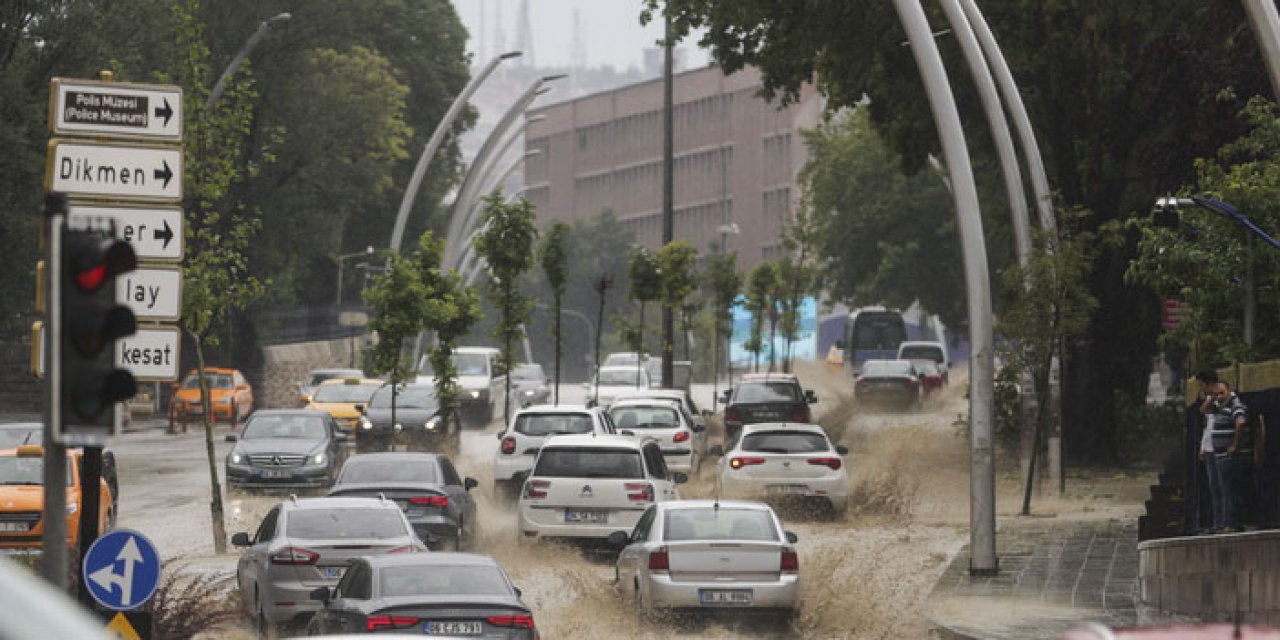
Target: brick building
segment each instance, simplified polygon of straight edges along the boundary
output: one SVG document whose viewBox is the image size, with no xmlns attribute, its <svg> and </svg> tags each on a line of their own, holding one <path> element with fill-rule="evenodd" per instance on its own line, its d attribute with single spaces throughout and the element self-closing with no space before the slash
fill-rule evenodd
<svg viewBox="0 0 1280 640">
<path fill-rule="evenodd" d="M 807 156 L 799 129 L 816 127 L 822 112 L 822 99 L 807 85 L 799 101 L 783 109 L 757 95 L 761 87 L 760 72 L 750 67 L 727 77 L 719 68 L 709 67 L 677 74 L 674 78 L 674 237 L 687 239 L 702 252 L 721 239 L 722 232 L 736 225 L 738 233 L 727 237 L 729 248 L 737 250 L 743 268 L 782 255 L 781 234 L 800 194 L 795 180 Z M 525 160 L 526 197 L 537 207 L 540 221 L 586 219 L 611 209 L 642 245 L 655 249 L 661 245 L 662 222 L 663 82 L 660 78 L 528 111 L 546 117 L 526 127 L 525 148 L 542 152 Z"/>
</svg>

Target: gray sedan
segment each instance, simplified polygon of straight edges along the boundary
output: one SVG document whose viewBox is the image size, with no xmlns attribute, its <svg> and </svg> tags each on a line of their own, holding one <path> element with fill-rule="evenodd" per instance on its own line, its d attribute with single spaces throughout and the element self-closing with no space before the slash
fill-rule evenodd
<svg viewBox="0 0 1280 640">
<path fill-rule="evenodd" d="M 335 484 L 329 492 L 329 496 L 354 496 L 373 497 L 384 496 L 401 507 L 418 536 L 434 549 L 444 548 L 446 539 L 456 551 L 471 543 L 476 533 L 476 504 L 469 491 L 478 484 L 474 478 L 462 478 L 448 457 L 433 453 L 388 452 L 354 455 L 344 464 Z"/>
<path fill-rule="evenodd" d="M 549 403 L 551 399 L 551 390 L 547 376 L 540 364 L 519 364 L 514 367 L 511 374 L 512 394 L 513 401 L 520 407 Z"/>
</svg>

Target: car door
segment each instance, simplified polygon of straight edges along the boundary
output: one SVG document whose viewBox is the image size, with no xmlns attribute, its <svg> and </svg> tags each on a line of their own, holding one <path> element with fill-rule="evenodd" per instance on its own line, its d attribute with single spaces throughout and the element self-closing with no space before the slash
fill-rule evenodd
<svg viewBox="0 0 1280 640">
<path fill-rule="evenodd" d="M 647 559 L 646 543 L 658 510 L 656 506 L 651 506 L 641 517 L 630 535 L 626 546 L 621 550 L 616 565 L 616 578 L 618 582 L 618 587 L 624 592 L 631 592 L 634 588 L 636 574 L 642 557 Z"/>
<path fill-rule="evenodd" d="M 474 526 L 475 503 L 472 497 L 465 487 L 463 481 L 450 460 L 442 456 L 438 459 L 444 481 L 444 488 L 447 494 L 451 505 L 456 505 L 456 513 L 460 514 L 466 531 L 471 531 Z"/>
<path fill-rule="evenodd" d="M 254 596 L 257 585 L 267 583 L 267 578 L 269 548 L 275 537 L 279 515 L 279 507 L 274 507 L 263 519 L 254 535 L 252 543 L 237 561 L 237 577 L 245 609 L 251 611 L 254 604 Z"/>
<path fill-rule="evenodd" d="M 671 501 L 679 499 L 674 483 L 672 482 L 659 446 L 653 442 L 647 442 L 642 449 L 642 455 L 646 468 L 646 472 L 650 481 L 654 485 L 655 501 L 660 502 Z"/>
<path fill-rule="evenodd" d="M 366 562 L 357 560 L 336 587 L 333 598 L 322 611 L 326 612 L 326 623 L 321 629 L 327 633 L 363 633 L 367 631 L 361 605 L 371 598 L 372 569 Z"/>
</svg>

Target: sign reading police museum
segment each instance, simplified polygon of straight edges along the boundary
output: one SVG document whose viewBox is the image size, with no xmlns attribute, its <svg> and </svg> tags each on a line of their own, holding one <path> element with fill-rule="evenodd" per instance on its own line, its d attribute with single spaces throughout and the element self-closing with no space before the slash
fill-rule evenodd
<svg viewBox="0 0 1280 640">
<path fill-rule="evenodd" d="M 104 144 L 54 139 L 50 141 L 49 162 L 46 173 L 46 190 L 62 192 L 72 197 L 114 197 L 146 201 L 177 202 L 181 200 L 183 188 L 183 161 L 181 149 L 157 146 Z"/>
<path fill-rule="evenodd" d="M 68 135 L 104 135 L 176 142 L 183 137 L 183 92 L 179 86 L 107 82 L 55 78 L 52 83 L 49 123 L 53 133 Z"/>
</svg>

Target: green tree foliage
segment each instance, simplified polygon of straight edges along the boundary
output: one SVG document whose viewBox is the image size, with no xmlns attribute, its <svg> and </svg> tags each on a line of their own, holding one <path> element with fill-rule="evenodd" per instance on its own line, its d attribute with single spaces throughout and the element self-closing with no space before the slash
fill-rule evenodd
<svg viewBox="0 0 1280 640">
<path fill-rule="evenodd" d="M 792 343 L 797 340 L 800 327 L 799 310 L 805 298 L 819 292 L 815 250 L 822 238 L 820 229 L 808 206 L 803 202 L 788 225 L 784 237 L 784 245 L 788 253 L 779 263 L 779 276 L 781 287 L 779 303 L 781 329 L 786 345 L 783 363 L 783 370 L 790 373 L 792 361 Z"/>
<path fill-rule="evenodd" d="M 766 319 L 773 325 L 776 318 L 777 295 L 779 287 L 779 274 L 777 262 L 765 260 L 756 265 L 747 277 L 746 301 L 747 307 L 752 316 L 750 335 L 746 345 L 747 350 L 753 353 L 753 369 L 758 370 L 760 354 L 766 347 L 763 337 L 763 327 Z M 769 354 L 770 371 L 772 371 L 774 357 L 773 352 L 772 329 L 768 346 Z"/>
<path fill-rule="evenodd" d="M 558 405 L 561 374 L 561 350 L 562 304 L 568 277 L 568 261 L 567 246 L 572 228 L 563 222 L 555 221 L 549 227 L 539 250 L 539 258 L 543 272 L 552 294 L 552 317 L 554 348 L 554 403 Z"/>
<path fill-rule="evenodd" d="M 661 268 L 654 254 L 644 247 L 636 247 L 631 250 L 627 269 L 627 277 L 629 288 L 629 298 L 640 303 L 640 313 L 637 326 L 633 327 L 627 326 L 624 331 L 630 330 L 635 337 L 635 352 L 644 353 L 645 312 L 647 303 L 661 299 L 663 288 Z M 620 324 L 616 319 L 614 324 Z"/>
<path fill-rule="evenodd" d="M 414 378 L 416 374 L 415 366 L 406 355 L 404 347 L 406 341 L 417 336 L 425 327 L 424 321 L 429 293 L 421 278 L 414 258 L 391 254 L 385 270 L 374 275 L 363 292 L 364 299 L 373 314 L 369 326 L 378 339 L 365 353 L 365 368 L 373 374 L 385 376 L 389 382 L 398 385 Z"/>
<path fill-rule="evenodd" d="M 698 282 L 697 265 L 697 251 L 687 240 L 677 239 L 663 246 L 654 256 L 659 267 L 661 286 L 660 298 L 665 306 L 669 308 L 679 317 L 684 317 L 686 299 L 696 291 Z"/>
<path fill-rule="evenodd" d="M 712 313 L 714 347 L 713 381 L 718 381 L 720 364 L 723 355 L 720 350 L 724 337 L 732 332 L 732 308 L 742 288 L 742 277 L 737 268 L 737 252 L 711 254 L 707 259 L 704 274 L 704 285 L 710 294 Z"/>
<path fill-rule="evenodd" d="M 484 198 L 485 230 L 474 238 L 474 251 L 487 262 L 490 279 L 487 289 L 491 303 L 500 310 L 500 318 L 493 335 L 503 343 L 502 358 L 505 370 L 510 371 L 515 363 L 512 342 L 522 336 L 522 325 L 527 322 L 534 302 L 533 298 L 522 293 L 519 280 L 522 274 L 532 267 L 535 258 L 534 251 L 537 230 L 534 224 L 535 213 L 532 205 L 524 197 L 511 204 L 506 204 L 501 193 L 497 192 Z M 504 397 L 504 419 L 509 415 L 510 401 L 510 376 L 507 376 Z"/>
<path fill-rule="evenodd" d="M 442 406 L 459 407 L 460 389 L 457 383 L 457 372 L 452 360 L 452 355 L 462 337 L 466 336 L 480 318 L 480 303 L 475 289 L 465 285 L 461 275 L 454 269 L 444 270 L 442 264 L 445 245 L 429 231 L 420 236 L 419 246 L 412 258 L 426 294 L 422 323 L 423 329 L 434 333 L 435 343 L 426 354 L 434 373 L 436 395 Z"/>
<path fill-rule="evenodd" d="M 1132 218 L 1128 224 L 1139 232 L 1138 251 L 1125 276 L 1129 281 L 1149 286 L 1161 296 L 1183 301 L 1190 306 L 1180 325 L 1161 336 L 1166 346 L 1196 349 L 1199 368 L 1280 357 L 1280 253 L 1244 230 L 1238 223 L 1204 208 L 1181 208 L 1178 229 L 1155 227 L 1149 218 Z M 1274 237 L 1280 229 L 1280 170 L 1273 159 L 1280 154 L 1280 109 L 1272 102 L 1255 98 L 1246 111 L 1252 130 L 1219 149 L 1215 156 L 1197 161 L 1200 192 L 1229 203 Z M 1254 349 L 1250 349 L 1243 340 L 1244 284 L 1250 258 L 1253 263 L 1257 304 Z"/>
</svg>

